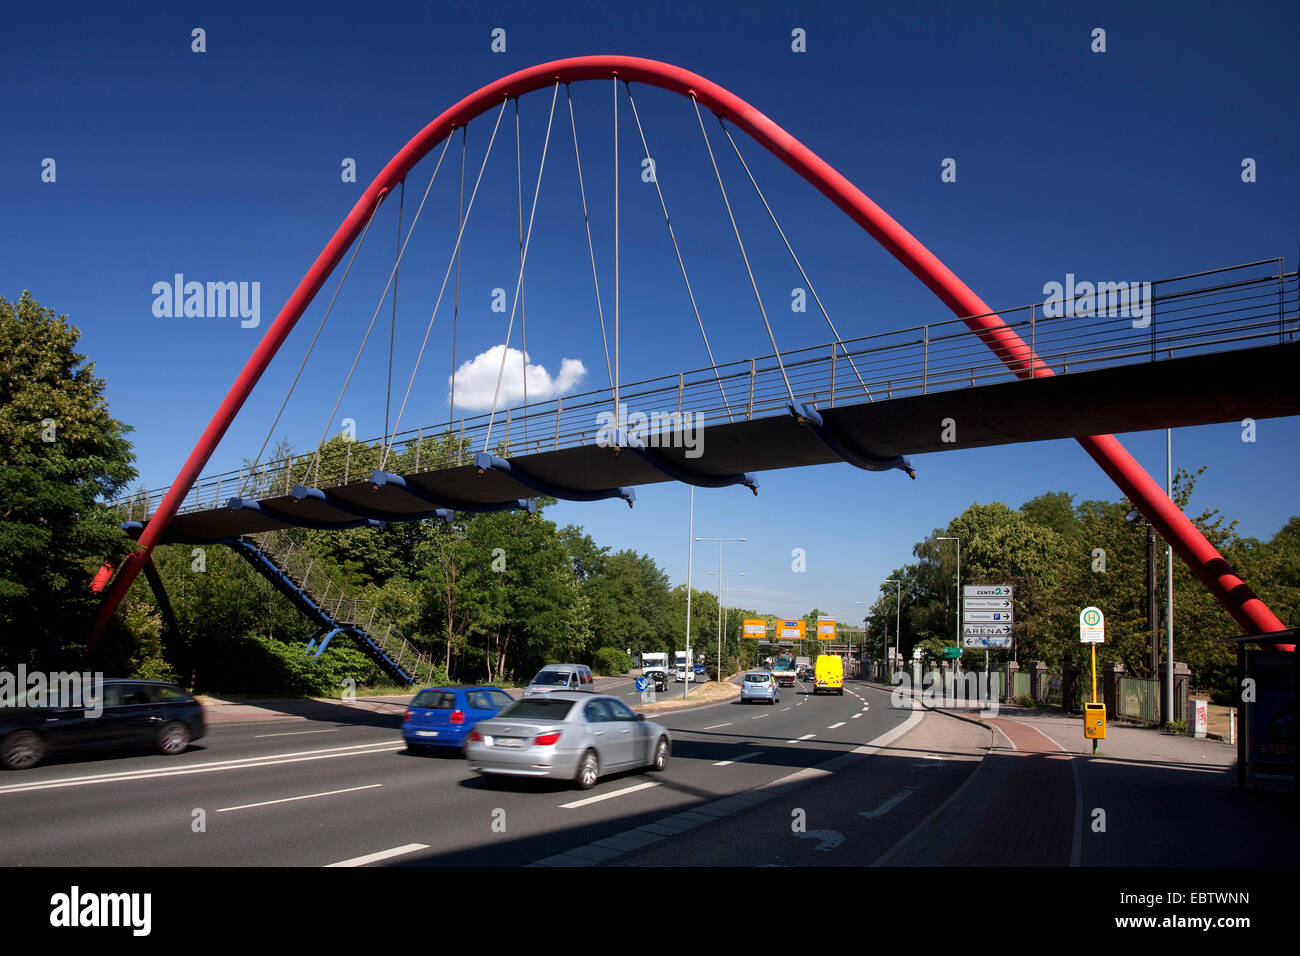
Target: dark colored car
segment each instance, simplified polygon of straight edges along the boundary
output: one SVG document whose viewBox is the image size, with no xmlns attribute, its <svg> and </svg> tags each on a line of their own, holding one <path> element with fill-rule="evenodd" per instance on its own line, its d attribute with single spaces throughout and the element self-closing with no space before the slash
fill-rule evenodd
<svg viewBox="0 0 1300 956">
<path fill-rule="evenodd" d="M 32 707 L 21 697 L 14 706 L 0 706 L 0 763 L 9 769 L 25 769 L 37 765 L 53 752 L 84 751 L 132 745 L 151 745 L 164 754 L 180 754 L 206 733 L 202 705 L 178 685 L 158 681 L 107 679 L 100 688 L 88 689 L 87 699 L 78 702 L 81 706 L 39 704 Z"/>
<path fill-rule="evenodd" d="M 478 722 L 493 717 L 514 700 L 508 693 L 493 686 L 469 687 L 432 687 L 423 689 L 413 698 L 405 713 L 402 732 L 409 753 L 417 754 L 424 753 L 431 748 L 462 748 L 468 734 Z"/>
<path fill-rule="evenodd" d="M 653 684 L 653 688 L 657 692 L 667 691 L 668 687 L 669 679 L 667 671 L 658 669 L 648 669 L 643 675 L 647 681 Z"/>
</svg>

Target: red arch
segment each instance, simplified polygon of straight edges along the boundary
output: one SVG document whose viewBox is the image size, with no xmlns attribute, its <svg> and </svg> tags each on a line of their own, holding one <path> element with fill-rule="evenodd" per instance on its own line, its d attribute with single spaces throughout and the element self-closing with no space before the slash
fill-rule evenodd
<svg viewBox="0 0 1300 956">
<path fill-rule="evenodd" d="M 887 249 L 959 317 L 980 316 L 965 321 L 1020 378 L 1053 374 L 1032 364 L 1030 347 L 923 245 L 838 172 L 747 102 L 699 75 L 662 62 L 627 56 L 599 55 L 554 61 L 516 72 L 478 90 L 441 114 L 408 142 L 374 179 L 291 295 L 229 391 L 140 538 L 141 548 L 128 558 L 106 593 L 92 629 L 93 642 L 173 517 L 239 409 L 294 325 L 361 230 L 377 203 L 446 135 L 504 100 L 556 83 L 613 78 L 643 83 L 697 99 L 701 105 L 731 121 L 814 186 Z M 1266 633 L 1285 629 L 1282 624 L 1112 435 L 1079 438 L 1084 448 L 1135 504 L 1247 633 Z M 108 571 L 102 570 L 95 584 L 102 587 Z"/>
</svg>

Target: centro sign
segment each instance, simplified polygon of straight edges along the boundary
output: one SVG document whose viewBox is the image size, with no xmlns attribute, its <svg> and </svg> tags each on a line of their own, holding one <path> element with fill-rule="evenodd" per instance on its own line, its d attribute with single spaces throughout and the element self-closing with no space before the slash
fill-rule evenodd
<svg viewBox="0 0 1300 956">
<path fill-rule="evenodd" d="M 1087 607 L 1081 611 L 1079 619 L 1080 633 L 1080 643 L 1104 643 L 1104 616 L 1100 609 L 1093 607 Z"/>
</svg>

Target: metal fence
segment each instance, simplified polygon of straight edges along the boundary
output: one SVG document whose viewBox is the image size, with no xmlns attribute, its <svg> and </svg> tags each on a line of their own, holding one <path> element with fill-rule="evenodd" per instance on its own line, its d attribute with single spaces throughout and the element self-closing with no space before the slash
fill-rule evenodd
<svg viewBox="0 0 1300 956">
<path fill-rule="evenodd" d="M 1119 712 L 1117 716 L 1146 721 L 1155 724 L 1160 722 L 1160 698 L 1161 682 L 1156 679 L 1129 677 L 1120 676 L 1117 706 Z"/>
<path fill-rule="evenodd" d="M 620 385 L 616 410 L 613 389 L 601 389 L 375 438 L 369 443 L 350 442 L 325 454 L 319 451 L 200 478 L 189 491 L 177 513 L 220 508 L 230 497 L 287 494 L 294 482 L 314 484 L 324 469 L 334 483 L 364 480 L 374 467 L 411 474 L 471 463 L 475 449 L 516 456 L 609 442 L 612 426 L 638 432 L 641 438 L 698 427 L 784 414 L 791 390 L 797 400 L 823 409 L 1055 374 L 1062 374 L 1295 341 L 1300 337 L 1297 273 L 1284 273 L 1280 257 L 1152 282 L 1149 300 L 1143 290 L 1140 319 L 1108 283 L 1099 283 L 1094 297 L 1041 302 L 998 312 L 1006 328 L 974 331 L 965 324 L 972 319 L 952 319 Z M 168 488 L 120 497 L 116 502 L 127 520 L 144 520 L 158 507 Z"/>
</svg>

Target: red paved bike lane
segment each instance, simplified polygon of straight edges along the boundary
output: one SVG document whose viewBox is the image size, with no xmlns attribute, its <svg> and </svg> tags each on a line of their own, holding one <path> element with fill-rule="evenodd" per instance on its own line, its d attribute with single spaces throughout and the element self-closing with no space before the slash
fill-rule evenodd
<svg viewBox="0 0 1300 956">
<path fill-rule="evenodd" d="M 985 722 L 997 728 L 1016 748 L 995 750 L 986 755 L 988 799 L 982 801 L 982 814 L 955 846 L 947 865 L 957 866 L 1069 866 L 1077 821 L 1076 790 L 1070 755 L 1039 730 L 1024 723 L 1006 718 L 985 718 Z"/>
</svg>

